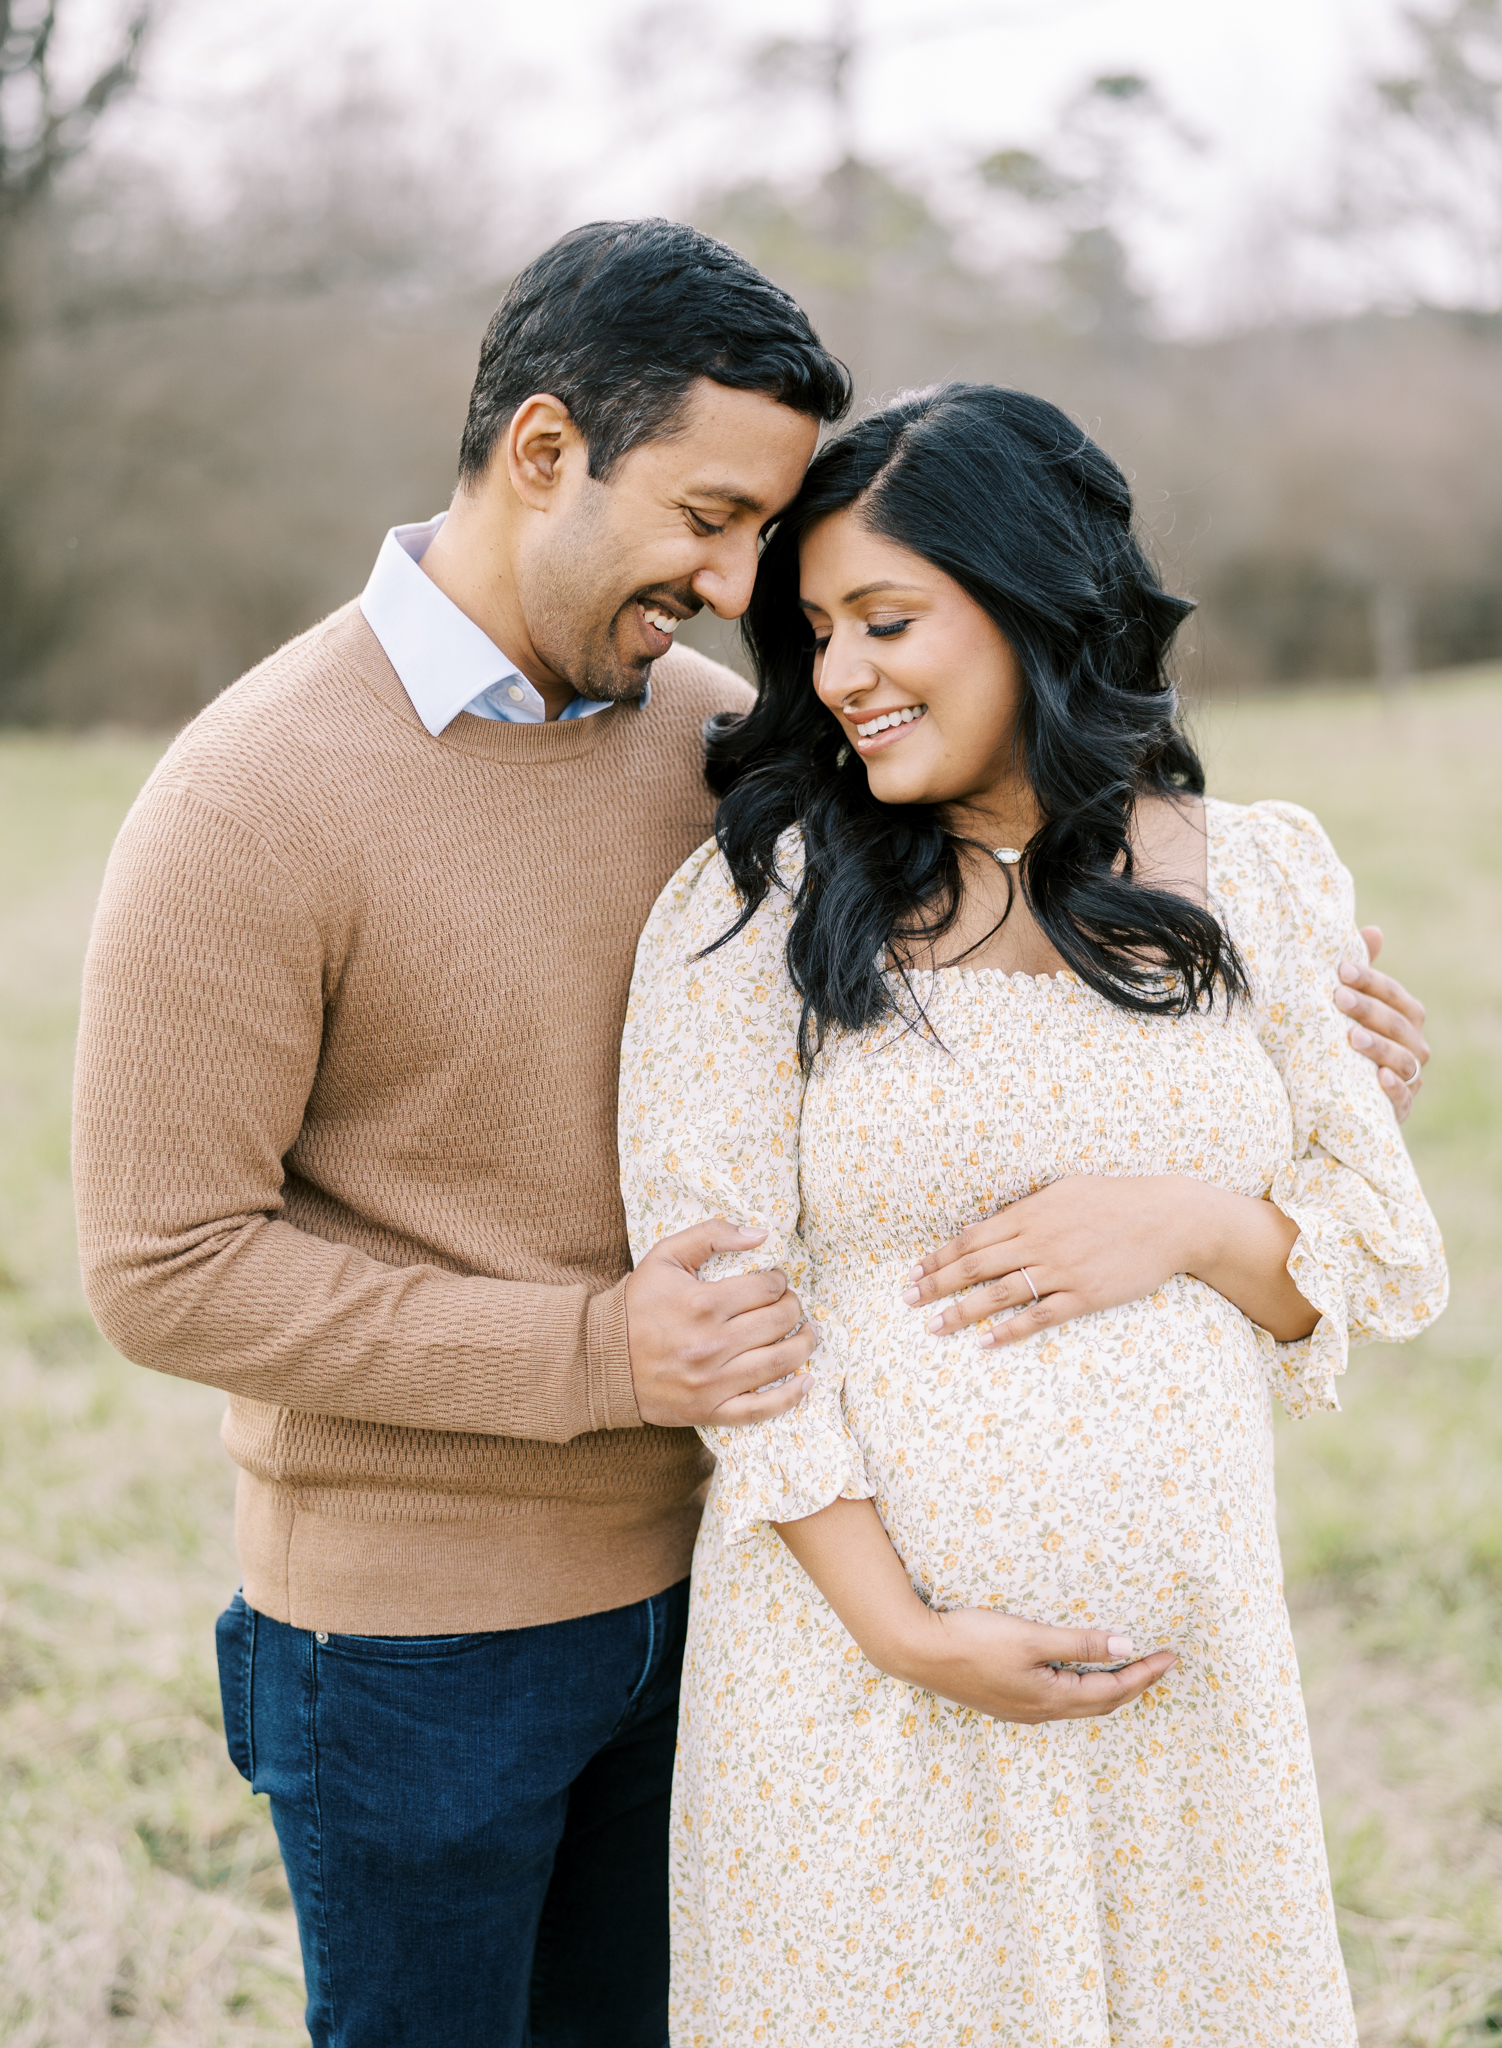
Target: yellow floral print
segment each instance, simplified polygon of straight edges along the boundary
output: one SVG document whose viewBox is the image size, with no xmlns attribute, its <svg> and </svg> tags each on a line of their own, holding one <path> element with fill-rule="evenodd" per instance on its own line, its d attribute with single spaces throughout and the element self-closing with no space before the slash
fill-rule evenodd
<svg viewBox="0 0 1502 2048">
<path fill-rule="evenodd" d="M 718 1460 L 696 1556 L 673 1819 L 673 2048 L 925 2047 L 969 2043 L 1020 2048 L 1348 2047 L 1356 2039 L 1336 1934 L 1275 1528 L 1270 1392 L 1295 1414 L 1332 1406 L 1350 1343 L 1411 1337 L 1445 1305 L 1443 1251 L 1373 1067 L 1350 1050 L 1330 995 L 1340 959 L 1361 956 L 1350 880 L 1313 817 L 1290 804 L 1206 804 L 1211 904 L 1239 946 L 1254 983 L 1252 1002 L 1180 1019 L 1144 1018 L 1113 1006 L 1075 979 L 941 969 L 921 991 L 927 1022 L 834 1036 L 804 1077 L 795 1052 L 798 1001 L 782 962 L 791 898 L 778 890 L 730 945 L 705 955 L 739 908 L 713 845 L 688 860 L 661 896 L 641 940 L 623 1048 L 620 1115 L 623 1186 L 634 1252 L 709 1214 L 769 1227 L 752 1265 L 783 1264 L 823 1330 L 808 1398 L 795 1413 L 752 1429 L 705 1431 Z M 1275 1201 L 1300 1227 L 1288 1268 L 1321 1319 L 1308 1341 L 1279 1346 L 1205 1285 L 1180 1275 L 1146 1298 L 991 1353 L 972 1330 L 936 1338 L 900 1299 L 913 1260 L 971 1221 L 1064 1175 L 1184 1173 Z M 1107 1719 L 1031 1728 L 992 1721 L 877 1673 L 769 1527 L 844 1496 L 873 1498 L 921 1596 L 936 1605 L 984 1604 L 1046 1622 L 1125 1628 L 1139 1648 L 1174 1646 L 1181 1661 L 1143 1700 Z M 794 831 L 779 850 L 789 888 L 802 854 Z"/>
</svg>

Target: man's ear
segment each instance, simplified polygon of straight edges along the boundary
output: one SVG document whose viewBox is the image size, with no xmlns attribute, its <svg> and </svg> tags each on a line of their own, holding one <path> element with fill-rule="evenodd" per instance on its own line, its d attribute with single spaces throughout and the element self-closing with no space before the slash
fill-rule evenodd
<svg viewBox="0 0 1502 2048">
<path fill-rule="evenodd" d="M 565 474 L 577 464 L 587 468 L 587 448 L 566 406 L 551 394 L 536 394 L 526 399 L 513 416 L 506 435 L 505 452 L 509 481 L 518 498 L 532 510 L 545 510 L 554 499 Z"/>
</svg>

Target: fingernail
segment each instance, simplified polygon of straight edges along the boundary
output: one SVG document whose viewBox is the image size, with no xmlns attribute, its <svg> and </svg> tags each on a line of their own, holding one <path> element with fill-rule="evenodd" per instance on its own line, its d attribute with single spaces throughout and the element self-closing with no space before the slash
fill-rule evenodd
<svg viewBox="0 0 1502 2048">
<path fill-rule="evenodd" d="M 914 1282 L 921 1281 L 924 1275 L 924 1269 L 921 1263 L 912 1268 L 908 1277 L 910 1281 Z"/>
<path fill-rule="evenodd" d="M 930 1333 L 940 1333 L 944 1326 L 944 1315 L 940 1313 L 932 1317 L 929 1321 L 927 1327 Z"/>
<path fill-rule="evenodd" d="M 909 1286 L 903 1293 L 901 1297 L 904 1303 L 910 1306 L 917 1306 L 921 1299 L 921 1292 L 917 1286 Z"/>
<path fill-rule="evenodd" d="M 979 1333 L 978 1341 L 981 1348 L 992 1348 L 996 1341 L 993 1333 L 988 1330 L 984 1330 Z"/>
<path fill-rule="evenodd" d="M 1399 1077 L 1391 1070 L 1384 1068 L 1379 1068 L 1379 1078 L 1383 1086 L 1392 1091 L 1399 1086 Z"/>
<path fill-rule="evenodd" d="M 1337 1005 L 1343 1009 L 1348 1011 L 1355 1008 L 1358 998 L 1350 988 L 1342 987 L 1336 991 L 1334 999 Z"/>
<path fill-rule="evenodd" d="M 1133 1653 L 1133 1644 L 1130 1638 L 1118 1635 L 1108 1636 L 1107 1649 L 1108 1655 L 1115 1657 L 1131 1657 Z"/>
<path fill-rule="evenodd" d="M 739 1227 L 742 1236 L 756 1242 L 760 1242 L 765 1239 L 768 1233 L 764 1227 L 752 1226 L 743 1226 Z"/>
<path fill-rule="evenodd" d="M 1351 961 L 1342 961 L 1338 969 L 1341 979 L 1346 982 L 1354 982 L 1357 978 L 1359 971 L 1357 964 Z"/>
<path fill-rule="evenodd" d="M 1364 1050 L 1374 1042 L 1372 1033 L 1360 1025 L 1353 1027 L 1349 1035 L 1351 1044 L 1358 1050 Z"/>
</svg>

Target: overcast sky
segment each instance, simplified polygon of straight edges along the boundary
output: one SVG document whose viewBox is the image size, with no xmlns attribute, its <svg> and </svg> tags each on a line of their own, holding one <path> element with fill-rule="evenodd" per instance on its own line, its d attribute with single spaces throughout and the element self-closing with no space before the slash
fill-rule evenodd
<svg viewBox="0 0 1502 2048">
<path fill-rule="evenodd" d="M 606 0 L 172 0 L 133 125 L 184 166 L 209 149 L 225 114 L 270 79 L 291 79 L 310 106 L 328 93 L 351 58 L 412 100 L 434 132 L 462 126 L 472 153 L 486 154 L 576 218 L 680 207 L 691 190 L 773 170 L 793 176 L 819 168 L 834 149 L 827 109 L 812 93 L 750 103 L 737 89 L 734 54 L 756 36 L 823 34 L 833 13 L 817 0 L 708 0 L 650 10 Z M 1144 275 L 1193 325 L 1269 197 L 1295 203 L 1316 198 L 1337 113 L 1356 76 L 1393 61 L 1401 49 L 1398 0 L 958 0 L 856 0 L 852 14 L 863 54 L 853 79 L 852 120 L 861 153 L 921 173 L 942 190 L 946 174 L 996 147 L 1041 142 L 1069 93 L 1100 72 L 1141 71 L 1208 146 L 1163 183 L 1170 202 L 1144 209 L 1131 238 Z M 77 0 L 97 21 L 116 1 Z"/>
</svg>

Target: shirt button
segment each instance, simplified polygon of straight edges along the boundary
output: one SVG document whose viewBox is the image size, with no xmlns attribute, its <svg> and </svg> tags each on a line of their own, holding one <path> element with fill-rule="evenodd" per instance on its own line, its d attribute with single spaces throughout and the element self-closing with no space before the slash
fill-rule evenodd
<svg viewBox="0 0 1502 2048">
<path fill-rule="evenodd" d="M 520 686 L 512 685 L 507 689 L 507 695 L 511 701 L 520 703 L 525 693 Z"/>
<path fill-rule="evenodd" d="M 315 1632 L 315 1641 L 321 1645 L 327 1645 L 329 1638 L 327 1632 L 321 1631 Z"/>
</svg>

